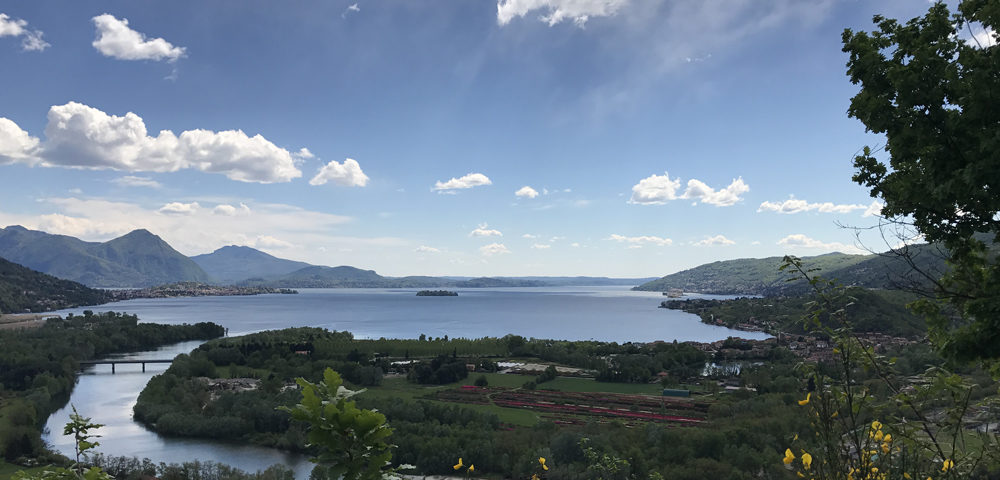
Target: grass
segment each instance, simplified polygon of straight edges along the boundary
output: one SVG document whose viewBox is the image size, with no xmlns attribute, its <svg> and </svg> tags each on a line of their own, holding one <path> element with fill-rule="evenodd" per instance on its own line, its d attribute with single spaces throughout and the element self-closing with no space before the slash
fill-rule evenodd
<svg viewBox="0 0 1000 480">
<path fill-rule="evenodd" d="M 438 403 L 451 404 L 447 402 L 424 398 L 438 391 L 450 389 L 462 385 L 471 385 L 475 379 L 471 376 L 466 380 L 447 385 L 437 386 L 428 386 L 420 385 L 409 382 L 403 377 L 397 377 L 385 378 L 382 385 L 378 387 L 369 387 L 362 395 L 372 398 L 389 399 L 423 400 Z M 501 407 L 493 405 L 473 405 L 463 404 L 462 407 L 488 413 L 496 414 L 502 422 L 520 426 L 532 426 L 538 422 L 538 416 L 533 412 L 527 410 Z M 489 374 L 491 375 L 504 376 L 497 374 Z M 514 386 L 520 386 L 522 382 Z"/>
</svg>

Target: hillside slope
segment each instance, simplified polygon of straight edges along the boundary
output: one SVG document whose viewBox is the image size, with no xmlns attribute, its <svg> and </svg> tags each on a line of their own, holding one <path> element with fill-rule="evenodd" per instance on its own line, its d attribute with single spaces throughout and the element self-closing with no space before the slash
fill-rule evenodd
<svg viewBox="0 0 1000 480">
<path fill-rule="evenodd" d="M 672 274 L 638 286 L 635 290 L 656 291 L 666 291 L 670 289 L 680 289 L 686 292 L 713 294 L 748 295 L 794 295 L 808 293 L 809 285 L 791 272 L 781 272 L 782 257 L 770 257 L 761 259 L 742 259 L 714 262 Z M 890 253 L 874 255 L 853 255 L 834 253 L 801 258 L 806 269 L 819 269 L 810 273 L 834 280 L 843 285 L 867 288 L 927 288 L 927 280 L 912 267 L 928 272 L 932 278 L 939 278 L 945 270 L 944 254 L 935 246 L 923 244 L 908 247 L 913 266 L 904 258 Z"/>
<path fill-rule="evenodd" d="M 78 306 L 103 304 L 111 300 L 107 291 L 92 289 L 79 283 L 61 279 L 35 271 L 4 259 L 0 258 L 0 313 L 43 312 Z"/>
</svg>

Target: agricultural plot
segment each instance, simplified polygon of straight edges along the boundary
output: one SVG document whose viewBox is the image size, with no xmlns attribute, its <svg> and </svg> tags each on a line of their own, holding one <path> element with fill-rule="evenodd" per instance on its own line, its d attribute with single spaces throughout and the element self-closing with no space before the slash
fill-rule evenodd
<svg viewBox="0 0 1000 480">
<path fill-rule="evenodd" d="M 636 395 L 594 392 L 572 392 L 514 389 L 503 387 L 480 387 L 466 385 L 436 392 L 434 398 L 439 401 L 533 410 L 543 418 L 551 420 L 555 423 L 581 425 L 590 420 L 606 421 L 619 420 L 629 425 L 651 422 L 681 425 L 695 425 L 705 422 L 709 405 L 707 402 L 646 395 Z"/>
</svg>

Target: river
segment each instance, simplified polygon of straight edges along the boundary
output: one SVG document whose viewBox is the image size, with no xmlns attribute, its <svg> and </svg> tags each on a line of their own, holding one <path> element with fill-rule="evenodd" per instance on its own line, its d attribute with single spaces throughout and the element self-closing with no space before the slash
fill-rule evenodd
<svg viewBox="0 0 1000 480">
<path fill-rule="evenodd" d="M 754 332 L 742 332 L 701 323 L 696 316 L 679 311 L 656 308 L 664 297 L 657 292 L 633 292 L 624 287 L 545 287 L 459 290 L 459 297 L 416 297 L 413 289 L 301 289 L 298 295 L 273 295 L 129 300 L 90 309 L 122 311 L 138 315 L 141 321 L 172 324 L 212 321 L 227 328 L 230 335 L 297 326 L 310 326 L 353 332 L 357 338 L 415 338 L 422 334 L 430 336 L 468 337 L 501 336 L 511 333 L 528 337 L 576 340 L 629 341 L 715 341 L 731 336 L 760 339 L 767 335 Z M 149 378 L 166 369 L 167 364 L 148 364 L 144 374 L 140 365 L 119 365 L 113 375 L 109 365 L 90 366 L 82 372 L 67 407 L 48 418 L 46 440 L 59 452 L 72 456 L 72 439 L 61 435 L 72 405 L 95 422 L 106 425 L 96 432 L 103 436 L 98 451 L 110 455 L 146 457 L 156 462 L 217 461 L 253 472 L 279 462 L 295 469 L 297 478 L 307 478 L 312 465 L 303 456 L 266 448 L 204 440 L 161 436 L 132 421 L 132 407 Z M 139 359 L 172 358 L 195 348 L 200 342 L 186 342 L 151 351 L 123 355 L 118 358 Z M 56 313 L 82 312 L 82 308 L 61 311 Z"/>
</svg>

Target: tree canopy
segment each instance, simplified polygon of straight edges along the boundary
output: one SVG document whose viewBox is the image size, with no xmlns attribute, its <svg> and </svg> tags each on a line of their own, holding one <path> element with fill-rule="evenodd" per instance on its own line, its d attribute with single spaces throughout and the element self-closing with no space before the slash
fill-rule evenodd
<svg viewBox="0 0 1000 480">
<path fill-rule="evenodd" d="M 921 311 L 927 315 L 933 341 L 946 354 L 959 360 L 1000 360 L 1000 268 L 991 247 L 1000 237 L 1000 52 L 995 31 L 1000 24 L 1000 0 L 964 0 L 953 15 L 944 3 L 934 3 L 925 15 L 903 23 L 875 15 L 876 30 L 869 32 L 843 32 L 843 51 L 849 54 L 847 75 L 862 88 L 852 100 L 847 114 L 861 121 L 869 131 L 885 135 L 888 161 L 880 160 L 869 146 L 855 158 L 855 182 L 869 189 L 871 195 L 885 202 L 881 214 L 889 220 L 909 222 L 930 242 L 939 242 L 949 251 L 950 271 L 937 282 L 938 302 L 922 302 Z"/>
</svg>

